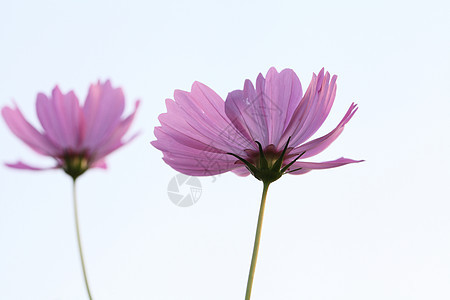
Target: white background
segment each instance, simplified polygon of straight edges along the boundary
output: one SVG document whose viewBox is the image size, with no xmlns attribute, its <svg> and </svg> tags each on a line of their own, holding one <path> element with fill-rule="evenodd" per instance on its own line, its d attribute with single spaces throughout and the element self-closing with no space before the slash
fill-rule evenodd
<svg viewBox="0 0 450 300">
<path fill-rule="evenodd" d="M 167 183 L 177 173 L 161 161 L 161 153 L 150 145 L 159 114 L 165 112 L 164 98 L 171 98 L 175 89 L 189 90 L 195 80 L 205 83 L 225 98 L 228 92 L 242 87 L 246 77 L 254 81 L 259 72 L 265 74 L 270 66 L 295 69 L 305 90 L 313 74 L 323 67 L 339 76 L 337 97 L 329 118 L 317 135 L 327 133 L 337 124 L 353 100 L 361 107 L 337 141 L 313 162 L 343 157 L 366 159 L 364 163 L 297 176 L 286 176 L 272 185 L 268 199 L 252 299 L 346 299 L 408 299 L 450 299 L 450 144 L 448 136 L 450 125 L 450 7 L 447 1 L 254 1 L 184 1 L 5 1 L 0 3 L 0 106 L 11 105 L 13 98 L 30 121 L 38 126 L 34 105 L 37 92 L 49 93 L 56 83 L 66 92 L 73 89 L 83 102 L 90 82 L 111 78 L 114 85 L 123 87 L 127 98 L 127 112 L 131 111 L 134 101 L 141 98 L 142 105 L 131 131 L 142 131 L 137 140 L 108 157 L 109 171 L 91 170 L 79 180 L 79 212 L 87 266 L 94 299 L 218 300 L 243 299 L 253 243 L 262 184 L 252 177 L 241 178 L 231 174 L 201 178 L 203 193 L 198 203 L 190 208 L 179 208 L 168 200 Z M 34 172 L 13 170 L 0 166 L 0 299 L 86 299 L 75 236 L 70 179 L 61 171 Z M 1 120 L 0 129 L 0 161 L 13 162 L 19 159 L 38 165 L 52 165 L 52 160 L 35 154 L 16 138 Z"/>
</svg>

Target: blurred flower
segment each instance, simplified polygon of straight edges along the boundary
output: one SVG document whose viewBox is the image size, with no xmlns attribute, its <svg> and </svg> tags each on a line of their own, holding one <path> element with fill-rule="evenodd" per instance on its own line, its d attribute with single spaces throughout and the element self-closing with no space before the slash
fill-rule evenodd
<svg viewBox="0 0 450 300">
<path fill-rule="evenodd" d="M 318 154 L 328 147 L 340 134 L 357 109 L 355 103 L 351 105 L 344 117 L 334 130 L 319 138 L 306 142 L 320 127 L 328 116 L 336 94 L 336 76 L 331 76 L 322 69 L 317 76 L 315 73 L 304 96 L 300 81 L 292 70 L 286 69 L 278 73 L 275 68 L 271 68 L 265 78 L 260 73 L 256 81 L 256 89 L 250 80 L 245 81 L 243 90 L 236 90 L 229 93 L 225 102 L 210 88 L 198 82 L 194 83 L 190 92 L 175 90 L 174 100 L 166 99 L 167 112 L 158 116 L 162 126 L 154 128 L 157 139 L 151 143 L 164 153 L 163 160 L 173 168 L 182 173 L 195 176 L 207 176 L 232 171 L 239 175 L 245 176 L 251 173 L 259 180 L 273 182 L 286 173 L 295 174 L 303 174 L 315 169 L 323 169 L 332 168 L 360 161 L 344 158 L 323 162 L 307 162 L 300 160 Z"/>
<path fill-rule="evenodd" d="M 77 97 L 72 90 L 64 95 L 56 85 L 49 97 L 41 93 L 37 94 L 36 108 L 38 117 L 43 129 L 39 130 L 34 127 L 26 120 L 17 106 L 13 108 L 7 107 L 2 108 L 2 115 L 8 126 L 13 133 L 37 153 L 52 157 L 56 160 L 56 165 L 48 168 L 33 167 L 22 162 L 6 165 L 13 168 L 33 170 L 39 170 L 60 168 L 75 179 L 90 168 L 106 168 L 105 157 L 112 152 L 129 142 L 135 135 L 124 141 L 123 137 L 128 130 L 134 118 L 140 101 L 136 102 L 134 112 L 126 118 L 122 118 L 125 102 L 123 93 L 121 89 L 112 87 L 110 81 L 103 83 L 91 84 L 84 106 L 81 106 Z"/>
<path fill-rule="evenodd" d="M 76 179 L 90 168 L 106 168 L 105 157 L 109 154 L 127 143 L 134 138 L 136 134 L 124 141 L 123 138 L 132 123 L 140 102 L 136 100 L 134 113 L 122 119 L 125 103 L 123 92 L 120 88 L 112 88 L 110 81 L 104 83 L 91 84 L 83 107 L 81 107 L 78 99 L 72 90 L 64 95 L 57 86 L 53 90 L 50 98 L 40 92 L 37 96 L 36 107 L 38 117 L 43 129 L 42 131 L 35 128 L 26 120 L 17 106 L 13 108 L 7 107 L 2 108 L 2 116 L 13 133 L 37 153 L 54 158 L 56 162 L 55 166 L 48 168 L 40 168 L 31 166 L 22 162 L 6 165 L 12 168 L 34 170 L 55 169 L 60 168 L 73 178 L 73 190 L 74 212 L 78 246 L 86 289 L 89 299 L 92 299 L 83 255 L 78 216 L 76 189 Z"/>
</svg>

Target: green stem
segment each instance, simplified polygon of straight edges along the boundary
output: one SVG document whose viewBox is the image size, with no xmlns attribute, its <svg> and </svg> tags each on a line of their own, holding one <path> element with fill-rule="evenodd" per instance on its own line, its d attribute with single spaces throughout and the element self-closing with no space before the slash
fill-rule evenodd
<svg viewBox="0 0 450 300">
<path fill-rule="evenodd" d="M 256 266 L 259 247 L 260 241 L 262 224 L 263 220 L 265 205 L 268 188 L 270 183 L 268 182 L 264 182 L 263 190 L 260 208 L 257 226 L 256 234 L 255 238 L 252 258 L 250 268 L 247 285 L 245 300 L 250 300 L 251 293 L 254 276 Z"/>
<path fill-rule="evenodd" d="M 80 232 L 79 228 L 78 213 L 77 201 L 76 186 L 76 181 L 74 178 L 73 183 L 73 194 L 74 212 L 76 229 L 78 245 L 81 263 L 84 277 L 85 284 L 89 299 L 92 300 L 92 298 L 89 287 L 86 270 L 85 266 L 84 259 L 81 242 Z"/>
</svg>

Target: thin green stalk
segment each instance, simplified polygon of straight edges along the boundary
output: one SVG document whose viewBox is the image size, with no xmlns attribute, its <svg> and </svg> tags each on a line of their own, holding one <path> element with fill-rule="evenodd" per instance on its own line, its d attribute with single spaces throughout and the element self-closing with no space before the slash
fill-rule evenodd
<svg viewBox="0 0 450 300">
<path fill-rule="evenodd" d="M 247 285 L 245 300 L 250 300 L 251 293 L 254 276 L 256 266 L 259 247 L 260 241 L 262 224 L 263 220 L 265 205 L 267 194 L 268 188 L 270 184 L 269 182 L 264 182 L 263 190 L 260 208 L 257 226 L 256 234 L 255 238 L 252 258 L 250 268 Z"/>
<path fill-rule="evenodd" d="M 78 212 L 77 202 L 76 185 L 76 181 L 74 178 L 73 183 L 73 194 L 74 212 L 76 229 L 78 245 L 81 263 L 84 277 L 85 284 L 89 299 L 92 300 L 91 292 L 90 291 L 87 276 L 82 248 L 80 233 L 79 227 Z"/>
</svg>

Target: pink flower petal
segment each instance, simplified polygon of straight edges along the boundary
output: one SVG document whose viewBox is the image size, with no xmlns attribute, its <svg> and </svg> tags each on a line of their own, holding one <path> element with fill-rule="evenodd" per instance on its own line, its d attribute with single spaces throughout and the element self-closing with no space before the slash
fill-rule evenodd
<svg viewBox="0 0 450 300">
<path fill-rule="evenodd" d="M 289 174 L 303 174 L 311 170 L 326 169 L 338 167 L 348 164 L 352 163 L 356 163 L 363 162 L 363 160 L 354 160 L 342 157 L 342 158 L 337 159 L 332 161 L 320 162 L 308 162 L 298 161 L 293 164 L 288 170 L 295 170 L 299 168 L 302 168 L 299 170 L 293 172 Z"/>
<path fill-rule="evenodd" d="M 267 145 L 269 141 L 269 137 L 266 114 L 260 110 L 264 108 L 266 98 L 263 93 L 258 95 L 250 80 L 246 80 L 244 86 L 244 90 L 237 90 L 229 93 L 225 102 L 225 111 L 229 119 L 237 129 L 241 132 L 243 136 L 251 142 L 258 141 L 264 145 Z M 260 73 L 261 80 L 265 80 Z"/>
<path fill-rule="evenodd" d="M 194 148 L 181 144 L 161 130 L 158 126 L 155 130 L 155 136 L 157 137 L 157 141 L 153 141 L 151 144 L 164 153 L 164 161 L 176 170 L 184 170 L 186 174 L 196 176 L 206 176 L 218 174 L 240 167 L 235 164 L 235 158 L 225 152 L 221 152 L 213 147 L 201 149 Z"/>
<path fill-rule="evenodd" d="M 74 93 L 70 92 L 66 94 L 62 94 L 58 87 L 54 87 L 51 99 L 41 93 L 37 95 L 36 108 L 39 119 L 49 139 L 60 148 L 70 150 L 74 152 L 79 151 L 79 147 L 82 136 L 81 123 L 82 114 L 78 100 Z"/>
<path fill-rule="evenodd" d="M 101 144 L 105 143 L 107 138 L 111 135 L 120 122 L 121 116 L 124 110 L 124 96 L 122 90 L 119 88 L 112 88 L 110 81 L 106 81 L 103 85 L 99 82 L 98 84 L 91 85 L 86 101 L 83 108 L 84 118 L 84 125 L 85 133 L 84 140 L 82 144 L 85 148 L 92 149 L 97 149 Z"/>
<path fill-rule="evenodd" d="M 2 115 L 6 123 L 10 129 L 14 134 L 31 148 L 38 153 L 44 155 L 48 155 L 52 156 L 59 152 L 59 150 L 47 137 L 36 130 L 23 116 L 20 110 L 16 107 L 12 109 L 8 107 L 4 107 L 2 110 Z"/>
<path fill-rule="evenodd" d="M 177 155 L 172 153 L 170 154 L 166 154 L 162 159 L 175 170 L 184 174 L 194 176 L 210 176 L 219 174 L 227 172 L 233 170 L 236 166 L 234 162 L 230 162 L 218 160 L 213 160 L 205 159 L 202 157 L 186 159 L 186 157 Z"/>
<path fill-rule="evenodd" d="M 292 116 L 302 97 L 302 89 L 300 81 L 294 72 L 289 69 L 285 69 L 279 74 L 274 67 L 268 70 L 265 80 L 261 73 L 258 77 L 255 90 L 251 81 L 246 79 L 243 90 L 237 90 L 229 93 L 225 105 L 225 110 L 229 118 L 240 132 L 250 140 L 260 142 L 264 148 L 270 144 L 279 145 L 280 140 Z"/>
<path fill-rule="evenodd" d="M 269 115 L 270 120 L 269 131 L 269 144 L 283 146 L 285 145 L 280 145 L 280 140 L 293 115 L 294 112 L 302 98 L 302 87 L 300 81 L 296 75 L 292 70 L 288 69 L 283 70 L 281 73 L 278 73 L 275 68 L 271 68 L 266 75 L 265 89 L 264 93 L 266 101 L 267 112 Z"/>
<path fill-rule="evenodd" d="M 44 170 L 55 169 L 59 168 L 59 166 L 49 167 L 36 167 L 26 164 L 22 162 L 19 162 L 11 164 L 9 163 L 5 163 L 6 166 L 11 168 L 27 170 L 39 171 Z"/>
<path fill-rule="evenodd" d="M 170 128 L 161 126 L 162 127 L 155 127 L 154 133 L 158 140 L 151 142 L 155 147 L 162 151 L 185 154 L 193 156 L 203 152 L 218 153 L 226 153 L 226 152 L 217 148 L 212 144 L 210 145 L 202 143 L 194 138 L 187 135 L 183 135 L 180 131 L 171 130 Z"/>
<path fill-rule="evenodd" d="M 330 111 L 336 95 L 336 83 L 337 77 L 333 76 L 330 82 L 330 75 L 328 72 L 324 74 L 324 69 L 322 69 L 318 76 L 314 75 L 308 89 L 293 115 L 281 139 L 280 143 L 285 144 L 290 136 L 291 138 L 290 144 L 297 145 L 303 143 L 308 139 L 318 130 L 325 120 Z"/>
<path fill-rule="evenodd" d="M 90 166 L 90 168 L 94 168 L 107 169 L 107 165 L 105 161 L 106 160 L 100 159 L 102 160 L 99 160 L 94 163 Z"/>
<path fill-rule="evenodd" d="M 306 158 L 311 157 L 318 154 L 327 148 L 343 131 L 344 127 L 357 111 L 357 106 L 353 102 L 346 114 L 336 128 L 326 135 L 319 138 L 315 139 L 296 148 L 292 150 L 288 157 L 292 157 L 297 155 L 305 151 L 306 151 L 302 158 Z"/>
<path fill-rule="evenodd" d="M 140 101 L 136 101 L 135 106 L 133 113 L 119 123 L 119 124 L 104 144 L 100 145 L 98 149 L 93 153 L 94 156 L 99 158 L 103 157 L 107 155 L 128 143 L 132 141 L 139 134 L 134 134 L 132 137 L 125 141 L 121 140 L 129 129 L 133 121 L 140 104 Z"/>
<path fill-rule="evenodd" d="M 232 172 L 239 176 L 243 177 L 247 176 L 251 174 L 249 170 L 244 166 L 243 166 L 241 167 L 240 167 L 236 169 L 232 170 Z"/>
<path fill-rule="evenodd" d="M 193 84 L 191 92 L 175 91 L 175 101 L 166 99 L 167 113 L 159 116 L 162 127 L 158 129 L 179 143 L 192 148 L 203 151 L 211 148 L 218 152 L 224 152 L 241 153 L 243 145 L 247 145 L 247 147 L 254 147 L 254 143 L 245 138 L 228 120 L 224 112 L 224 104 L 220 97 L 207 87 L 197 82 Z M 222 106 L 219 106 L 220 101 L 222 101 Z"/>
</svg>

